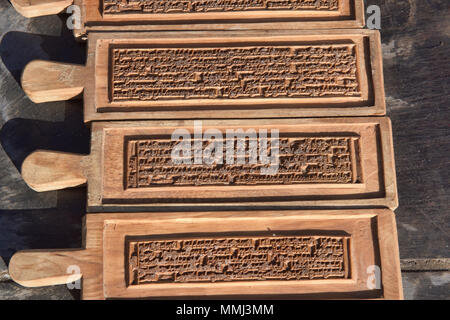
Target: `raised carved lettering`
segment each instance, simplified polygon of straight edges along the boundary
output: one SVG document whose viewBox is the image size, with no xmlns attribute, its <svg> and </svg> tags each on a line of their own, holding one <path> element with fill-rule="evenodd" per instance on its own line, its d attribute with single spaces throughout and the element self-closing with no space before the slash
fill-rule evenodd
<svg viewBox="0 0 450 320">
<path fill-rule="evenodd" d="M 185 283 L 190 282 L 254 281 L 263 280 L 291 280 L 340 279 L 349 278 L 348 245 L 349 237 L 309 236 L 278 236 L 274 237 L 236 237 L 140 241 L 128 241 L 128 255 L 129 285 L 136 285 L 165 282 Z"/>
<path fill-rule="evenodd" d="M 245 139 L 245 161 L 238 164 L 236 152 L 233 163 L 227 163 L 226 155 L 227 145 L 236 146 L 239 138 L 227 139 L 223 142 L 223 163 L 207 164 L 194 164 L 194 149 L 191 155 L 190 164 L 175 164 L 172 158 L 172 150 L 179 142 L 168 139 L 132 139 L 128 141 L 126 160 L 126 165 L 127 188 L 142 188 L 160 186 L 240 185 L 269 185 L 311 183 L 331 183 L 348 184 L 361 182 L 357 172 L 357 162 L 359 158 L 358 137 L 285 137 L 279 139 L 279 160 L 276 172 L 269 174 L 263 174 L 263 168 L 269 168 L 273 163 L 250 163 L 250 138 Z M 203 151 L 210 145 L 211 141 L 205 141 L 201 143 Z M 269 137 L 267 145 L 267 154 L 271 157 L 271 145 Z M 259 145 L 260 139 L 256 138 L 255 146 Z"/>
<path fill-rule="evenodd" d="M 108 14 L 120 14 L 133 13 L 156 14 L 191 13 L 225 12 L 266 11 L 277 11 L 316 10 L 337 11 L 339 8 L 339 0 L 103 0 L 103 13 Z"/>
<path fill-rule="evenodd" d="M 109 96 L 111 102 L 173 100 L 198 99 L 274 99 L 287 98 L 362 97 L 358 76 L 355 44 L 332 44 L 326 45 L 270 46 L 199 48 L 133 48 L 111 47 L 111 76 Z"/>
</svg>

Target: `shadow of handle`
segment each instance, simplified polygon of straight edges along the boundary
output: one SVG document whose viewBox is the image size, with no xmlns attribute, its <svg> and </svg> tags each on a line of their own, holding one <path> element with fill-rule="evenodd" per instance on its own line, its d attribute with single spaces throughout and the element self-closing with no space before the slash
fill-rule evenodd
<svg viewBox="0 0 450 320">
<path fill-rule="evenodd" d="M 23 89 L 27 95 L 33 102 L 37 103 L 68 100 L 74 98 L 82 93 L 84 89 L 85 78 L 86 74 L 84 66 L 64 63 L 46 61 L 42 60 L 35 60 L 27 64 L 23 72 L 21 81 Z"/>
<path fill-rule="evenodd" d="M 48 15 L 58 14 L 73 3 L 73 0 L 10 0 L 15 10 L 25 17 L 30 18 Z"/>
<path fill-rule="evenodd" d="M 23 178 L 30 188 L 38 192 L 59 190 L 83 185 L 88 181 L 83 169 L 83 160 L 89 156 L 67 153 L 38 150 L 29 155 L 23 162 L 21 172 Z"/>
</svg>

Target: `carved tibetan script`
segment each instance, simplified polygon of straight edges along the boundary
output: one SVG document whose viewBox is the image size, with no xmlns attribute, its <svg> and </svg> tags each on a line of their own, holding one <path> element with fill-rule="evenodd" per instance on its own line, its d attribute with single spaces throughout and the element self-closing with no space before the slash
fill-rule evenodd
<svg viewBox="0 0 450 320">
<path fill-rule="evenodd" d="M 339 8 L 339 0 L 245 0 L 147 0 L 103 0 L 103 13 L 108 14 L 140 13 L 157 14 L 186 13 L 230 12 L 243 11 L 269 11 L 274 10 L 279 11 L 288 10 L 292 11 L 299 10 L 316 10 L 337 11 Z"/>
<path fill-rule="evenodd" d="M 354 44 L 334 44 L 329 45 L 228 47 L 206 48 L 134 48 L 112 47 L 111 52 L 110 90 L 109 94 L 111 102 L 201 99 L 237 99 L 343 97 L 361 97 L 361 91 L 358 79 L 356 49 Z"/>
<path fill-rule="evenodd" d="M 128 255 L 129 285 L 136 285 L 163 282 L 185 283 L 190 282 L 252 281 L 265 280 L 305 280 L 339 278 L 343 279 L 349 277 L 348 245 L 349 237 L 307 236 L 284 236 L 280 237 L 241 237 L 206 239 L 191 239 L 143 241 L 128 241 Z"/>
<path fill-rule="evenodd" d="M 222 150 L 223 156 L 222 161 L 218 161 L 211 164 L 195 164 L 195 151 L 191 153 L 189 164 L 173 161 L 173 148 L 180 142 L 167 139 L 128 139 L 126 162 L 126 188 L 142 188 L 158 186 L 238 185 L 269 185 L 311 183 L 331 183 L 348 184 L 361 182 L 357 170 L 356 159 L 359 159 L 359 137 L 312 137 L 280 138 L 278 144 L 278 155 L 275 159 L 270 139 L 266 140 L 266 145 L 260 143 L 260 139 L 256 138 L 252 147 L 252 139 L 244 138 L 225 139 Z M 238 140 L 243 143 L 244 157 L 239 160 L 237 151 L 233 153 L 232 164 L 226 156 L 227 145 L 237 146 Z M 250 163 L 251 153 L 258 152 L 259 145 L 259 154 L 254 155 L 255 159 L 261 155 L 261 150 L 265 150 L 268 159 L 266 163 L 258 162 Z M 213 141 L 201 141 L 203 154 Z M 272 172 L 264 171 L 272 168 Z"/>
</svg>

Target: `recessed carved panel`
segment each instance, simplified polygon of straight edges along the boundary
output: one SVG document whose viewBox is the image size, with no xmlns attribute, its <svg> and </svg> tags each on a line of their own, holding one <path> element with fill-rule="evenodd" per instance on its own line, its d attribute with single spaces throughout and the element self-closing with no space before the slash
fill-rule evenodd
<svg viewBox="0 0 450 320">
<path fill-rule="evenodd" d="M 224 120 L 193 122 L 189 121 L 142 122 L 138 121 L 122 122 L 97 122 L 93 124 L 92 155 L 88 158 L 94 166 L 89 167 L 88 190 L 90 208 L 126 208 L 130 206 L 148 209 L 156 205 L 179 206 L 194 203 L 199 206 L 227 204 L 259 206 L 270 204 L 317 206 L 388 205 L 396 201 L 395 184 L 391 154 L 392 147 L 390 125 L 386 118 L 358 118 L 336 119 L 249 120 L 228 121 Z"/>
<path fill-rule="evenodd" d="M 348 237 L 306 236 L 285 236 L 283 237 L 249 237 L 190 239 L 143 241 L 128 241 L 129 256 L 128 265 L 130 285 L 137 285 L 162 282 L 174 282 L 178 283 L 197 282 L 244 281 L 279 280 L 307 280 L 337 278 L 342 279 L 348 277 Z"/>
<path fill-rule="evenodd" d="M 361 182 L 357 170 L 358 149 L 359 139 L 355 137 L 302 137 L 288 138 L 278 139 L 278 151 L 276 156 L 273 151 L 270 138 L 261 144 L 261 139 L 237 138 L 221 141 L 222 146 L 220 163 L 208 164 L 195 164 L 194 160 L 195 152 L 191 152 L 190 164 L 173 162 L 173 148 L 180 143 L 169 139 L 134 139 L 128 140 L 126 160 L 126 188 L 145 188 L 155 186 L 190 186 L 213 185 L 270 185 L 312 183 L 326 183 L 349 184 Z M 237 153 L 233 150 L 232 164 L 227 161 L 227 145 L 237 146 L 241 141 L 244 152 L 239 160 Z M 214 141 L 201 141 L 202 154 Z M 262 150 L 269 159 L 264 163 L 260 163 Z M 253 152 L 255 161 L 251 164 L 250 157 Z M 269 173 L 271 167 L 273 171 Z"/>
<path fill-rule="evenodd" d="M 362 28 L 364 24 L 364 5 L 362 1 L 348 0 L 72 0 L 74 4 L 84 8 L 81 12 L 81 22 L 76 30 L 76 34 L 110 31 L 117 32 L 132 31 L 193 30 L 243 30 L 320 29 Z M 30 0 L 32 6 L 45 0 Z"/>
<path fill-rule="evenodd" d="M 210 212 L 161 212 L 107 213 L 87 214 L 84 219 L 83 248 L 73 249 L 20 251 L 12 257 L 9 268 L 13 280 L 23 286 L 29 287 L 57 285 L 69 280 L 66 271 L 68 265 L 77 265 L 82 271 L 82 299 L 108 299 L 191 298 L 200 296 L 209 300 L 226 296 L 239 298 L 263 295 L 281 299 L 287 295 L 295 298 L 314 299 L 402 299 L 402 287 L 397 232 L 394 212 L 385 209 L 338 210 L 214 211 Z M 370 272 L 377 265 L 380 286 L 368 287 L 368 279 L 373 278 Z"/>
<path fill-rule="evenodd" d="M 141 13 L 159 14 L 178 13 L 203 13 L 247 11 L 268 11 L 275 10 L 279 11 L 286 10 L 323 10 L 334 11 L 339 9 L 339 0 L 250 0 L 225 0 L 223 1 L 211 0 L 120 0 L 103 0 L 103 13 L 108 14 Z"/>
<path fill-rule="evenodd" d="M 273 46 L 198 48 L 112 48 L 112 56 L 110 102 L 133 101 L 200 99 L 241 99 L 274 98 L 329 97 L 361 97 L 361 92 L 358 80 L 355 44 L 340 45 Z"/>
<path fill-rule="evenodd" d="M 274 118 L 384 115 L 385 105 L 378 34 L 370 30 L 340 30 L 323 32 L 314 31 L 247 32 L 187 32 L 182 40 L 176 32 L 154 33 L 92 34 L 95 39 L 90 42 L 91 65 L 93 69 L 92 86 L 87 85 L 85 89 L 85 112 L 90 121 L 97 120 L 179 119 Z"/>
</svg>

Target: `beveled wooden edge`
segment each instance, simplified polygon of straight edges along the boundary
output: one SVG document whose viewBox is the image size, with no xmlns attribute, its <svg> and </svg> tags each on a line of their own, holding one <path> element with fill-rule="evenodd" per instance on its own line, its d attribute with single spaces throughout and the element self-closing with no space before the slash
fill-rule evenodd
<svg viewBox="0 0 450 320">
<path fill-rule="evenodd" d="M 363 0 L 350 0 L 351 6 L 352 16 L 342 19 L 333 21 L 301 21 L 269 22 L 265 21 L 261 22 L 251 22 L 247 23 L 241 22 L 220 22 L 216 21 L 208 23 L 186 23 L 176 24 L 174 23 L 154 24 L 137 21 L 129 24 L 115 25 L 113 21 L 104 21 L 102 26 L 102 21 L 88 21 L 86 7 L 84 0 L 40 0 L 42 3 L 35 4 L 31 4 L 31 0 L 10 0 L 12 5 L 18 13 L 28 18 L 57 14 L 61 12 L 73 3 L 81 9 L 81 27 L 73 30 L 75 38 L 82 40 L 87 40 L 87 34 L 91 32 L 136 31 L 165 31 L 169 30 L 190 31 L 196 30 L 200 31 L 205 30 L 280 30 L 284 29 L 299 30 L 332 29 L 363 28 L 365 25 L 365 11 Z M 94 14 L 101 18 L 100 10 Z"/>
<path fill-rule="evenodd" d="M 381 262 L 383 299 L 403 299 L 403 294 L 395 217 L 394 213 L 387 209 L 348 209 L 344 210 L 285 210 L 241 211 L 180 212 L 130 213 L 88 214 L 83 218 L 83 249 L 59 250 L 27 250 L 17 252 L 12 258 L 9 265 L 9 271 L 13 280 L 24 286 L 34 287 L 70 283 L 82 277 L 82 298 L 89 300 L 105 300 L 103 282 L 103 232 L 106 221 L 112 222 L 121 220 L 136 221 L 149 220 L 168 223 L 177 219 L 193 221 L 200 219 L 223 219 L 241 217 L 285 217 L 301 215 L 304 219 L 323 217 L 344 219 L 365 218 L 376 218 L 379 252 Z M 67 272 L 69 266 L 79 266 L 81 274 L 78 276 Z"/>
<path fill-rule="evenodd" d="M 227 22 L 215 19 L 211 22 L 201 23 L 190 18 L 188 23 L 184 21 L 180 23 L 171 23 L 168 21 L 161 23 L 133 21 L 133 23 L 124 23 L 118 24 L 114 21 L 103 20 L 100 10 L 88 15 L 85 0 L 74 0 L 74 4 L 81 8 L 82 28 L 74 31 L 75 36 L 85 39 L 87 34 L 94 32 L 104 32 L 125 31 L 129 32 L 136 31 L 140 32 L 145 31 L 167 31 L 171 30 L 182 31 L 229 30 L 281 30 L 285 29 L 296 30 L 338 29 L 364 28 L 365 24 L 365 8 L 362 0 L 350 0 L 352 15 L 348 17 L 342 17 L 333 21 L 314 21 L 305 19 L 305 21 L 294 21 L 272 22 L 265 21 L 253 22 L 241 22 L 237 21 Z"/>
<path fill-rule="evenodd" d="M 382 279 L 384 298 L 388 300 L 404 300 L 403 289 L 400 261 L 399 245 L 398 240 L 396 218 L 394 212 L 386 211 L 378 217 L 378 224 L 377 222 L 381 261 Z"/>
<path fill-rule="evenodd" d="M 156 203 L 140 205 L 129 204 L 125 205 L 115 204 L 102 204 L 102 197 L 103 151 L 103 128 L 137 127 L 141 126 L 162 127 L 169 126 L 188 127 L 193 126 L 194 122 L 190 120 L 156 121 L 114 122 L 96 122 L 92 123 L 91 154 L 89 160 L 90 165 L 85 166 L 90 169 L 86 174 L 89 178 L 87 208 L 88 212 L 134 211 L 153 210 L 160 207 L 171 208 L 173 211 L 186 206 L 199 208 L 206 207 L 265 207 L 280 206 L 284 207 L 295 206 L 311 207 L 316 206 L 356 206 L 386 207 L 395 210 L 398 206 L 398 199 L 395 166 L 392 138 L 392 132 L 390 119 L 385 117 L 366 117 L 362 118 L 323 118 L 301 119 L 268 119 L 252 120 L 251 125 L 257 126 L 267 124 L 274 126 L 278 125 L 297 124 L 357 123 L 366 124 L 373 124 L 379 126 L 378 138 L 379 144 L 379 156 L 382 163 L 385 196 L 381 198 L 342 200 L 307 200 L 285 201 L 264 201 L 224 202 L 218 203 L 214 201 L 197 203 L 190 202 L 174 203 Z M 250 125 L 248 121 L 242 120 L 205 120 L 202 125 L 206 126 Z"/>
<path fill-rule="evenodd" d="M 375 234 L 371 228 L 372 220 L 375 216 L 361 212 L 357 215 L 350 215 L 343 213 L 336 216 L 305 211 L 294 215 L 280 216 L 264 216 L 246 217 L 239 215 L 219 219 L 214 217 L 175 219 L 168 220 L 142 219 L 131 220 L 109 219 L 105 220 L 103 236 L 104 242 L 103 249 L 105 298 L 139 298 L 189 296 L 243 295 L 248 292 L 251 286 L 251 294 L 270 294 L 274 295 L 285 294 L 299 295 L 304 294 L 324 293 L 335 294 L 361 292 L 374 289 L 368 288 L 366 268 L 375 264 L 378 255 Z M 133 286 L 124 284 L 126 268 L 121 252 L 125 246 L 127 237 L 150 235 L 157 235 L 162 239 L 171 238 L 176 234 L 205 232 L 214 234 L 228 232 L 263 232 L 269 229 L 274 231 L 319 230 L 325 233 L 339 231 L 348 236 L 349 246 L 348 252 L 350 260 L 348 266 L 351 271 L 347 279 L 321 279 L 313 282 L 306 280 L 255 282 L 250 281 L 209 283 L 205 285 L 201 283 L 180 283 L 176 285 L 160 283 Z"/>
<path fill-rule="evenodd" d="M 99 39 L 96 44 L 95 83 L 95 106 L 98 114 L 119 112 L 125 108 L 129 112 L 139 113 L 143 111 L 152 112 L 160 110 L 166 110 L 186 114 L 191 110 L 202 110 L 207 112 L 212 108 L 219 118 L 224 110 L 232 110 L 238 114 L 242 111 L 252 110 L 257 113 L 265 113 L 265 109 L 277 107 L 277 109 L 282 108 L 300 109 L 313 106 L 317 109 L 342 108 L 359 106 L 364 107 L 370 107 L 375 101 L 371 96 L 374 90 L 370 87 L 379 85 L 370 81 L 372 77 L 371 72 L 367 67 L 370 58 L 366 52 L 367 48 L 367 36 L 359 34 L 349 35 L 324 35 L 323 40 L 316 36 L 293 35 L 285 36 L 271 35 L 252 37 L 241 36 L 231 38 L 224 36 L 213 36 L 206 38 L 196 38 L 184 37 L 183 40 L 174 38 L 157 38 L 147 39 L 140 38 L 122 39 L 119 34 L 113 39 Z M 260 45 L 278 45 L 282 43 L 289 46 L 302 41 L 309 42 L 325 42 L 342 41 L 355 50 L 356 64 L 356 77 L 359 83 L 360 95 L 356 97 L 343 96 L 335 97 L 325 97 L 269 98 L 253 98 L 249 97 L 241 99 L 184 99 L 145 101 L 111 101 L 111 50 L 117 46 L 124 47 L 145 46 L 150 43 L 157 47 L 165 47 L 168 43 L 172 46 L 183 48 L 191 46 L 205 45 L 209 48 L 219 44 L 224 45 L 232 43 L 232 46 L 245 46 L 250 42 Z"/>
<path fill-rule="evenodd" d="M 84 122 L 97 121 L 151 119 L 211 119 L 216 118 L 227 119 L 284 118 L 309 117 L 333 117 L 356 116 L 386 116 L 386 107 L 380 33 L 376 30 L 365 30 L 345 29 L 339 30 L 333 29 L 331 30 L 280 30 L 218 31 L 210 31 L 200 32 L 196 31 L 172 32 L 157 32 L 158 38 L 170 38 L 179 39 L 185 37 L 207 38 L 220 37 L 257 37 L 305 35 L 350 35 L 362 35 L 367 37 L 370 54 L 366 52 L 366 60 L 370 57 L 371 73 L 372 81 L 368 84 L 373 87 L 372 91 L 374 96 L 373 105 L 361 107 L 347 106 L 328 107 L 308 106 L 294 107 L 290 106 L 279 108 L 267 106 L 258 109 L 258 105 L 246 108 L 223 109 L 203 110 L 199 109 L 179 110 L 136 111 L 122 112 L 98 112 L 95 104 L 96 98 L 96 77 L 94 72 L 96 65 L 96 45 L 98 40 L 113 39 L 119 34 L 93 32 L 89 34 L 88 51 L 88 59 L 86 67 L 88 69 L 84 94 Z M 121 39 L 134 39 L 151 38 L 155 33 L 144 32 L 140 33 L 124 32 L 120 34 Z"/>
<path fill-rule="evenodd" d="M 398 245 L 398 241 L 395 217 L 394 212 L 388 209 L 330 209 L 328 210 L 269 210 L 247 211 L 216 211 L 194 212 L 174 212 L 170 213 L 166 212 L 142 213 L 109 213 L 87 214 L 85 217 L 84 229 L 88 235 L 85 239 L 86 248 L 95 249 L 99 251 L 103 248 L 103 228 L 106 220 L 142 220 L 151 219 L 154 221 L 165 221 L 168 223 L 173 220 L 182 219 L 190 219 L 193 221 L 204 218 L 212 218 L 223 219 L 237 217 L 277 217 L 302 215 L 305 217 L 317 218 L 318 215 L 325 215 L 331 218 L 376 218 L 378 240 L 382 277 L 381 281 L 382 287 L 383 297 L 377 299 L 398 300 L 403 300 L 403 292 Z M 92 279 L 84 279 L 82 295 L 83 299 L 105 299 L 103 286 L 95 282 L 100 280 L 103 285 L 103 272 Z M 90 290 L 85 290 L 87 285 Z"/>
<path fill-rule="evenodd" d="M 390 118 L 386 117 L 380 122 L 381 130 L 386 130 L 387 134 L 381 135 L 382 149 L 382 159 L 384 166 L 385 173 L 384 174 L 386 193 L 386 198 L 389 208 L 393 210 L 397 209 L 399 205 L 398 193 L 396 169 L 394 146 L 392 126 L 392 122 Z"/>
<path fill-rule="evenodd" d="M 385 194 L 382 198 L 343 200 L 326 200 L 284 201 L 232 202 L 216 203 L 212 200 L 199 203 L 188 202 L 178 203 L 169 203 L 165 202 L 139 205 L 128 204 L 114 205 L 102 203 L 103 151 L 103 128 L 121 128 L 147 126 L 156 128 L 168 126 L 179 127 L 184 126 L 188 127 L 193 126 L 194 121 L 147 121 L 125 122 L 98 122 L 93 124 L 92 131 L 91 155 L 87 156 L 48 151 L 38 150 L 27 157 L 22 166 L 22 175 L 29 186 L 38 192 L 63 189 L 83 185 L 89 180 L 88 187 L 88 212 L 101 212 L 115 210 L 129 210 L 134 211 L 164 206 L 173 208 L 187 206 L 199 207 L 222 206 L 230 207 L 255 206 L 294 206 L 298 205 L 307 206 L 373 206 L 388 207 L 395 210 L 398 206 L 398 201 L 394 155 L 393 148 L 391 123 L 389 118 L 340 118 L 338 119 L 303 119 L 253 120 L 251 124 L 256 126 L 263 125 L 275 126 L 280 125 L 309 124 L 314 125 L 332 123 L 344 123 L 372 124 L 378 126 L 377 141 L 381 144 L 378 151 L 383 172 L 383 185 Z M 223 127 L 230 126 L 249 125 L 248 121 L 242 120 L 207 120 L 202 123 L 206 126 L 218 126 Z"/>
<path fill-rule="evenodd" d="M 255 201 L 264 201 L 264 197 L 289 197 L 302 199 L 302 197 L 313 198 L 325 196 L 322 198 L 338 196 L 356 199 L 360 195 L 379 193 L 384 187 L 383 180 L 378 178 L 381 172 L 378 162 L 373 160 L 373 154 L 377 154 L 377 148 L 378 130 L 373 125 L 357 124 L 352 123 L 307 125 L 303 126 L 297 125 L 268 125 L 255 127 L 251 125 L 229 126 L 221 127 L 216 125 L 209 127 L 203 126 L 202 130 L 215 129 L 224 132 L 229 129 L 264 129 L 269 130 L 278 129 L 281 137 L 285 133 L 300 132 L 300 136 L 304 134 L 328 134 L 332 137 L 341 134 L 352 136 L 356 139 L 355 143 L 363 152 L 353 151 L 358 153 L 358 159 L 352 159 L 355 182 L 346 185 L 329 183 L 304 184 L 304 183 L 285 185 L 232 186 L 226 185 L 185 187 L 179 186 L 162 187 L 154 186 L 147 188 L 128 189 L 124 185 L 125 175 L 118 174 L 125 171 L 124 163 L 126 155 L 124 151 L 128 137 L 145 136 L 152 133 L 168 137 L 179 127 L 147 127 L 109 128 L 105 129 L 103 139 L 103 152 L 102 203 L 115 203 L 124 205 L 132 203 L 134 199 L 147 199 L 157 203 L 159 198 L 164 202 L 180 202 L 181 198 L 185 202 L 194 201 L 210 201 L 216 198 L 222 199 L 227 202 L 242 198 L 255 199 Z M 362 181 L 356 181 L 357 175 L 361 176 Z M 187 131 L 194 128 L 186 127 Z M 355 146 L 349 148 L 354 150 Z M 137 201 L 138 204 L 144 201 Z"/>
</svg>

